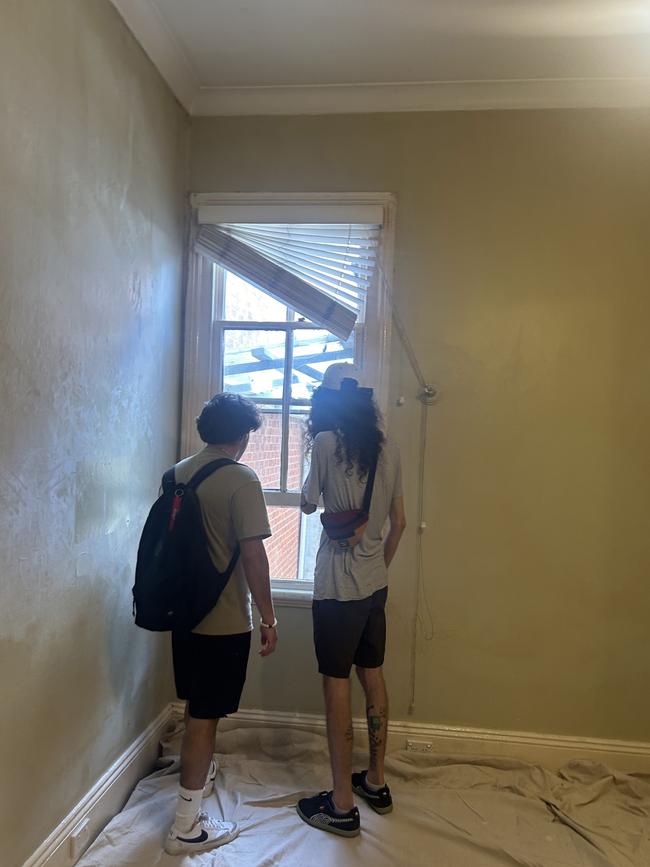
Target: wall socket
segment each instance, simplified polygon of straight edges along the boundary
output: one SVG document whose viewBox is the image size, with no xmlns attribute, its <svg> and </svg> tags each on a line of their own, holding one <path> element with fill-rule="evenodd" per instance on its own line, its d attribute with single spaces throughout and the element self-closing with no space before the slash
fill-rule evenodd
<svg viewBox="0 0 650 867">
<path fill-rule="evenodd" d="M 420 753 L 431 753 L 433 749 L 433 746 L 431 742 L 422 741 L 414 740 L 407 740 L 406 745 L 407 752 L 408 751 Z"/>
<path fill-rule="evenodd" d="M 78 859 L 88 844 L 90 839 L 90 829 L 89 818 L 85 818 L 74 828 L 69 837 L 69 849 L 70 857 L 73 863 Z"/>
</svg>

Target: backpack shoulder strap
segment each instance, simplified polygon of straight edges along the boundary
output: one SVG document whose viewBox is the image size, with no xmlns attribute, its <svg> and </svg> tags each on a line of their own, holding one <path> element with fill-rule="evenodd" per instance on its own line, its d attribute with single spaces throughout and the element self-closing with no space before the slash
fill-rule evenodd
<svg viewBox="0 0 650 867">
<path fill-rule="evenodd" d="M 226 582 L 230 577 L 235 568 L 241 552 L 239 543 L 236 544 L 233 554 L 224 574 Z"/>
<path fill-rule="evenodd" d="M 167 492 L 171 488 L 175 485 L 175 466 L 167 470 L 163 475 L 161 483 L 161 489 L 163 494 Z"/>
<path fill-rule="evenodd" d="M 213 473 L 225 466 L 238 464 L 237 461 L 227 458 L 222 458 L 211 462 L 203 467 L 194 474 L 186 485 L 195 491 L 201 483 Z M 236 565 L 240 555 L 240 547 L 237 543 L 230 561 L 223 576 L 224 580 L 228 581 Z"/>
<path fill-rule="evenodd" d="M 237 461 L 229 458 L 221 458 L 207 464 L 196 472 L 187 483 L 187 486 L 196 491 L 200 484 L 213 473 L 225 466 L 237 464 Z"/>
<path fill-rule="evenodd" d="M 377 467 L 378 459 L 375 459 L 369 470 L 363 502 L 362 506 L 362 510 L 368 514 L 369 514 Z"/>
</svg>

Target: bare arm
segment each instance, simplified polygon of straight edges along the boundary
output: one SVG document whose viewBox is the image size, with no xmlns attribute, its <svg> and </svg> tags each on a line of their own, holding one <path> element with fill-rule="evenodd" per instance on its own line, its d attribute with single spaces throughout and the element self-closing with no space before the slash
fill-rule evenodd
<svg viewBox="0 0 650 867">
<path fill-rule="evenodd" d="M 311 454 L 311 461 L 309 471 L 302 488 L 301 499 L 301 511 L 306 515 L 312 514 L 316 511 L 322 490 L 322 471 L 321 469 L 322 459 L 321 455 L 322 447 L 321 441 L 317 437 L 314 442 Z"/>
<path fill-rule="evenodd" d="M 399 496 L 394 498 L 391 503 L 389 515 L 390 524 L 390 528 L 385 540 L 384 551 L 384 558 L 386 567 L 390 566 L 399 545 L 402 536 L 406 526 L 404 503 L 403 497 Z"/>
<path fill-rule="evenodd" d="M 274 623 L 275 617 L 271 591 L 268 560 L 263 541 L 257 538 L 240 540 L 241 557 L 247 582 L 263 622 L 270 624 Z M 266 656 L 274 651 L 277 641 L 277 630 L 261 627 L 262 648 L 259 655 Z"/>
</svg>

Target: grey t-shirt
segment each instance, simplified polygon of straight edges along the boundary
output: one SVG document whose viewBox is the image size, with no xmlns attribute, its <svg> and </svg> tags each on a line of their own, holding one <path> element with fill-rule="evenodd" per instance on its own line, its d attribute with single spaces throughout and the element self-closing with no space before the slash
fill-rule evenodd
<svg viewBox="0 0 650 867">
<path fill-rule="evenodd" d="M 342 549 L 323 532 L 316 560 L 314 583 L 314 599 L 363 600 L 387 585 L 387 573 L 383 553 L 383 533 L 389 514 L 392 500 L 402 496 L 401 466 L 398 447 L 388 438 L 382 448 L 377 468 L 368 524 L 359 544 L 350 549 Z M 346 462 L 339 463 L 336 456 L 337 439 L 335 432 L 320 432 L 314 440 L 310 469 L 302 490 L 303 502 L 317 506 L 322 495 L 325 512 L 336 512 L 362 508 L 366 480 L 360 482 L 356 468 L 351 475 L 346 475 Z"/>
</svg>

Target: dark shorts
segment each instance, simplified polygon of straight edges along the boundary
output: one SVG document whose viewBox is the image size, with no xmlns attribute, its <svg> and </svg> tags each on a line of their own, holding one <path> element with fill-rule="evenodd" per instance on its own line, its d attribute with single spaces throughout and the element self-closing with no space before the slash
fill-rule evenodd
<svg viewBox="0 0 650 867">
<path fill-rule="evenodd" d="M 237 712 L 245 681 L 251 641 L 251 632 L 229 635 L 205 635 L 188 632 L 173 632 L 172 637 L 172 652 L 177 698 L 187 701 L 190 716 L 198 719 L 218 719 Z"/>
<path fill-rule="evenodd" d="M 366 599 L 344 602 L 336 600 L 314 600 L 312 607 L 315 649 L 320 673 L 328 677 L 348 678 L 353 664 L 364 668 L 377 668 L 383 665 L 385 652 L 386 632 L 385 606 L 389 588 L 383 588 Z"/>
</svg>

